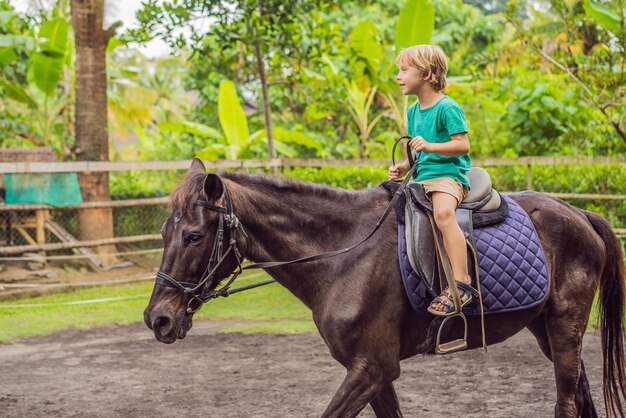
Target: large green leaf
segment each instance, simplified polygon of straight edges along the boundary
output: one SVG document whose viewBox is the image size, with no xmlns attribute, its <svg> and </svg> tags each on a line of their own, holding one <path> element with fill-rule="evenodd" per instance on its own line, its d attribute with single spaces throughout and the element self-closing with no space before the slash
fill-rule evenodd
<svg viewBox="0 0 626 418">
<path fill-rule="evenodd" d="M 217 160 L 224 156 L 225 152 L 225 148 L 224 145 L 217 143 L 210 145 L 207 147 L 200 150 L 196 152 L 195 156 L 203 160 Z"/>
<path fill-rule="evenodd" d="M 286 144 L 280 141 L 275 141 L 274 143 L 277 153 L 289 158 L 293 158 L 297 156 L 297 151 L 292 148 Z"/>
<path fill-rule="evenodd" d="M 41 27 L 38 34 L 38 51 L 32 54 L 29 69 L 29 78 L 42 92 L 51 97 L 55 92 L 62 75 L 68 46 L 68 34 L 70 27 L 69 23 L 61 18 L 56 18 L 44 23 Z"/>
<path fill-rule="evenodd" d="M 67 21 L 61 18 L 56 18 L 42 24 L 38 33 L 39 43 L 42 53 L 48 55 L 52 55 L 64 58 L 67 52 L 68 36 L 70 25 Z"/>
<path fill-rule="evenodd" d="M 350 35 L 350 46 L 357 56 L 364 58 L 375 68 L 378 68 L 381 58 L 382 60 L 383 52 L 382 46 L 379 41 L 379 32 L 370 20 L 366 20 L 360 22 L 355 26 Z"/>
<path fill-rule="evenodd" d="M 106 51 L 107 54 L 112 52 L 117 48 L 121 46 L 125 46 L 128 45 L 128 41 L 115 37 L 114 37 L 110 39 L 109 40 Z"/>
<path fill-rule="evenodd" d="M 431 0 L 407 0 L 400 12 L 396 26 L 395 41 L 396 50 L 398 51 L 404 48 L 420 44 L 430 44 L 435 22 L 433 5 Z"/>
<path fill-rule="evenodd" d="M 218 115 L 220 123 L 228 144 L 235 149 L 245 149 L 249 139 L 249 130 L 246 116 L 239 100 L 234 83 L 229 80 L 223 80 L 220 84 L 218 98 Z"/>
<path fill-rule="evenodd" d="M 601 25 L 608 30 L 614 33 L 619 32 L 621 20 L 618 12 L 617 12 L 606 5 L 593 0 L 586 0 L 584 4 L 584 8 L 588 15 L 589 15 Z"/>
<path fill-rule="evenodd" d="M 53 96 L 55 92 L 62 75 L 64 64 L 64 60 L 60 58 L 54 58 L 39 52 L 34 52 L 31 57 L 29 71 L 29 81 L 32 81 L 44 93 L 49 96 Z"/>
<path fill-rule="evenodd" d="M 322 146 L 313 138 L 305 133 L 286 130 L 285 128 L 276 127 L 274 130 L 274 135 L 276 139 L 282 142 L 287 143 L 293 143 L 301 145 L 318 150 L 322 150 Z"/>
<path fill-rule="evenodd" d="M 37 106 L 36 102 L 32 99 L 28 93 L 20 87 L 14 84 L 5 81 L 0 79 L 0 87 L 3 88 L 7 96 L 8 97 L 16 101 L 21 102 L 26 104 L 32 108 L 36 108 Z"/>
<path fill-rule="evenodd" d="M 175 132 L 182 133 L 188 133 L 194 135 L 203 137 L 207 137 L 217 139 L 222 139 L 223 135 L 217 130 L 207 125 L 186 121 L 182 122 L 167 122 L 159 123 L 158 126 L 159 130 Z"/>
</svg>

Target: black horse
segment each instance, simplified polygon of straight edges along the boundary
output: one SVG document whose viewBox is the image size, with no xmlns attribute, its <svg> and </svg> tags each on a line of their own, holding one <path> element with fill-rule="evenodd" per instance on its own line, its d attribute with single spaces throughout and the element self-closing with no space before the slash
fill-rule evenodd
<svg viewBox="0 0 626 418">
<path fill-rule="evenodd" d="M 143 318 L 160 342 L 169 343 L 184 337 L 191 327 L 193 312 L 199 308 L 205 286 L 213 292 L 219 282 L 237 269 L 241 256 L 253 261 L 290 260 L 346 247 L 365 238 L 390 202 L 389 193 L 382 187 L 352 192 L 294 181 L 237 173 L 207 174 L 202 161 L 195 159 L 186 179 L 171 195 L 172 212 L 162 229 L 165 248 L 158 279 Z M 582 342 L 596 291 L 599 287 L 600 324 L 602 338 L 605 403 L 608 415 L 624 415 L 621 397 L 626 393 L 623 352 L 624 268 L 622 249 L 608 222 L 596 213 L 580 210 L 559 200 L 540 193 L 524 192 L 510 195 L 530 216 L 537 230 L 545 252 L 551 279 L 549 295 L 541 305 L 522 311 L 485 316 L 486 342 L 490 345 L 503 341 L 526 327 L 536 338 L 542 351 L 554 364 L 557 389 L 555 417 L 597 417 L 581 356 Z M 398 269 L 396 215 L 392 213 L 370 239 L 350 252 L 332 258 L 266 268 L 269 274 L 310 308 L 316 325 L 334 358 L 346 368 L 347 375 L 322 416 L 329 417 L 355 417 L 369 402 L 378 417 L 397 417 L 401 414 L 393 384 L 400 374 L 400 360 L 426 352 L 429 318 L 415 313 L 408 302 Z M 469 317 L 469 349 L 482 346 L 480 318 Z"/>
</svg>

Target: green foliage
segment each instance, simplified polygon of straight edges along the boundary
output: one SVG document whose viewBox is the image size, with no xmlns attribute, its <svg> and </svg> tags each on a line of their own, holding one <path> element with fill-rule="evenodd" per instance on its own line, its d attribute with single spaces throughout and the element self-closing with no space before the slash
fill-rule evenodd
<svg viewBox="0 0 626 418">
<path fill-rule="evenodd" d="M 587 14 L 588 14 L 606 29 L 616 34 L 620 32 L 622 23 L 625 19 L 622 14 L 621 18 L 617 11 L 606 5 L 593 0 L 585 0 L 584 4 L 584 8 Z"/>
<path fill-rule="evenodd" d="M 227 158 L 232 159 L 236 159 L 239 151 L 243 149 L 249 140 L 249 133 L 247 120 L 238 98 L 234 83 L 229 80 L 224 80 L 220 85 L 218 100 L 218 112 L 220 123 L 224 132 L 224 135 L 229 145 L 229 150 L 227 153 Z"/>
<path fill-rule="evenodd" d="M 626 3 L 620 0 L 611 0 L 604 2 L 592 0 L 574 0 L 567 2 L 551 0 L 545 5 L 549 12 L 534 13 L 527 19 L 521 19 L 519 11 L 526 2 L 517 1 L 511 2 L 508 19 L 516 28 L 516 35 L 525 42 L 541 61 L 532 63 L 534 70 L 541 69 L 542 64 L 550 66 L 551 71 L 567 75 L 568 84 L 576 88 L 577 95 L 588 103 L 590 107 L 600 112 L 601 118 L 612 129 L 613 137 L 611 152 L 615 152 L 617 147 L 621 147 L 619 152 L 623 152 L 626 141 L 626 103 L 623 88 L 626 83 Z"/>
<path fill-rule="evenodd" d="M 433 5 L 431 0 L 407 0 L 401 10 L 396 24 L 395 43 L 396 51 L 405 48 L 420 44 L 431 44 L 432 35 L 435 25 L 435 17 Z"/>
<path fill-rule="evenodd" d="M 364 58 L 372 68 L 379 68 L 381 60 L 383 56 L 383 52 L 379 37 L 379 33 L 376 27 L 369 20 L 365 20 L 358 23 L 353 29 L 349 37 L 349 45 L 355 56 L 360 58 Z"/>
<path fill-rule="evenodd" d="M 68 129 L 68 120 L 70 116 L 67 111 L 70 94 L 67 80 L 63 80 L 68 66 L 68 56 L 72 50 L 69 35 L 70 26 L 66 18 L 60 17 L 44 17 L 41 23 L 34 18 L 20 16 L 5 2 L 0 2 L 0 40 L 0 146 L 51 146 L 60 157 L 69 155 L 73 140 Z"/>
<path fill-rule="evenodd" d="M 267 130 L 259 130 L 251 134 L 249 133 L 248 120 L 241 105 L 233 82 L 229 80 L 222 80 L 218 100 L 218 112 L 220 124 L 224 133 L 223 135 L 207 125 L 186 123 L 180 124 L 159 124 L 160 128 L 200 135 L 214 140 L 212 143 L 196 153 L 196 157 L 207 160 L 216 160 L 223 156 L 232 160 L 246 156 L 247 153 L 252 152 L 256 155 L 263 151 L 258 151 L 268 138 Z M 320 145 L 310 136 L 304 133 L 285 129 L 277 126 L 273 131 L 275 139 L 274 143 L 279 154 L 291 158 L 295 157 L 298 153 L 289 143 L 296 144 L 321 151 Z"/>
<path fill-rule="evenodd" d="M 138 52 L 119 47 L 108 55 L 108 105 L 109 137 L 113 149 L 112 158 L 119 160 L 150 160 L 190 158 L 199 149 L 203 147 L 203 135 L 196 135 L 198 126 L 186 119 L 192 108 L 192 97 L 184 90 L 180 72 L 187 64 L 183 56 L 175 56 L 157 59 L 151 62 Z"/>
<path fill-rule="evenodd" d="M 55 93 L 63 72 L 67 54 L 69 49 L 68 42 L 68 37 L 70 25 L 65 19 L 60 18 L 56 18 L 46 22 L 40 26 L 38 35 L 37 50 L 32 53 L 30 71 L 29 75 L 36 86 L 48 96 L 53 96 Z"/>
<path fill-rule="evenodd" d="M 177 184 L 183 180 L 187 170 L 171 170 L 169 171 L 161 171 L 139 172 L 135 171 L 119 172 L 111 172 L 109 178 L 112 199 L 118 200 L 139 198 L 167 196 L 174 189 Z"/>
<path fill-rule="evenodd" d="M 329 167 L 313 168 L 293 167 L 284 171 L 284 174 L 289 177 L 293 177 L 305 182 L 317 183 L 350 190 L 358 190 L 377 186 L 386 180 L 387 171 L 385 167 Z"/>
<path fill-rule="evenodd" d="M 463 106 L 470 128 L 471 155 L 476 157 L 557 154 L 618 155 L 626 153 L 626 142 L 618 139 L 626 118 L 623 96 L 625 51 L 623 27 L 624 5 L 617 0 L 511 1 L 508 19 L 502 14 L 504 1 L 423 0 L 399 2 L 391 0 L 332 2 L 300 1 L 294 2 L 266 1 L 262 11 L 258 2 L 236 1 L 233 8 L 222 8 L 219 0 L 196 0 L 184 3 L 147 1 L 137 17 L 143 26 L 112 42 L 107 60 L 111 154 L 117 160 L 187 159 L 199 154 L 205 159 L 266 157 L 267 149 L 255 46 L 261 43 L 279 154 L 286 157 L 325 158 L 388 157 L 390 141 L 406 131 L 406 106 L 415 100 L 401 95 L 394 79 L 396 46 L 421 42 L 427 35 L 447 52 L 450 65 L 448 94 Z M 59 67 L 47 61 L 73 56 L 71 32 L 67 32 L 67 2 L 61 1 L 53 12 L 24 17 L 0 0 L 0 143 L 4 146 L 52 145 L 59 155 L 70 158 L 73 150 L 72 66 L 65 64 L 58 84 Z M 232 80 L 247 122 L 248 136 L 235 144 L 220 119 L 219 92 L 223 80 Z M 150 61 L 126 46 L 129 39 L 144 40 L 158 36 L 177 48 L 176 56 Z M 211 17 L 210 33 L 190 22 Z M 182 36 L 182 27 L 189 29 L 190 36 Z M 549 61 L 543 54 L 559 63 L 562 69 Z"/>
<path fill-rule="evenodd" d="M 507 109 L 506 117 L 511 127 L 511 133 L 517 137 L 515 141 L 515 151 L 517 155 L 543 155 L 558 154 L 573 155 L 582 147 L 574 141 L 582 139 L 577 137 L 576 131 L 591 123 L 594 113 L 585 102 L 579 100 L 575 91 L 571 88 L 564 90 L 559 84 L 558 80 L 564 77 L 549 77 L 552 79 L 534 80 L 530 83 L 520 80 L 512 86 L 513 99 Z"/>
</svg>

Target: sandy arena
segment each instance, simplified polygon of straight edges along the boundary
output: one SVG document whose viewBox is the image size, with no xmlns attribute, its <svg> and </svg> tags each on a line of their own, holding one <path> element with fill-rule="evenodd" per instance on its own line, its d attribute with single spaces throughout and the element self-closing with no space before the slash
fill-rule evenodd
<svg viewBox="0 0 626 418">
<path fill-rule="evenodd" d="M 217 333 L 224 324 L 206 321 L 196 323 L 187 338 L 172 345 L 160 344 L 143 324 L 95 329 L 86 331 L 69 330 L 12 344 L 0 344 L 0 415 L 6 417 L 169 417 L 173 416 L 212 417 L 319 417 L 344 377 L 344 369 L 332 359 L 320 336 L 316 334 L 288 335 L 250 335 Z M 476 350 L 446 356 L 418 356 L 403 362 L 402 375 L 396 382 L 396 388 L 405 417 L 552 417 L 556 394 L 552 365 L 541 353 L 532 335 L 525 331 L 501 344 L 490 348 L 487 356 Z M 583 356 L 598 413 L 603 416 L 601 355 L 599 334 L 586 334 Z M 374 417 L 369 405 L 359 417 Z"/>
</svg>

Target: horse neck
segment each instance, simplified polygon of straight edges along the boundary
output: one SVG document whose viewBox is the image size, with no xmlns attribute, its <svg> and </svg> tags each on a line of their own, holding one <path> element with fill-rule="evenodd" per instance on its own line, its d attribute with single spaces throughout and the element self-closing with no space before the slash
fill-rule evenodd
<svg viewBox="0 0 626 418">
<path fill-rule="evenodd" d="M 268 179 L 263 183 L 253 184 L 250 177 L 236 178 L 227 183 L 232 195 L 234 210 L 243 225 L 246 236 L 243 240 L 241 249 L 245 257 L 255 262 L 270 261 L 287 261 L 347 247 L 365 238 L 388 202 L 386 192 L 374 190 L 359 192 L 348 192 L 325 187 Z M 332 273 L 339 263 L 335 258 L 323 261 L 290 265 L 269 269 L 270 274 L 311 308 L 317 298 L 323 298 L 324 290 L 328 288 L 331 280 L 335 280 Z M 252 178 L 257 182 L 263 178 Z"/>
</svg>

